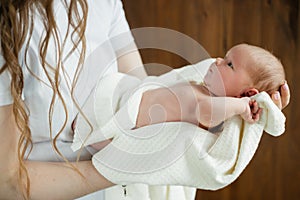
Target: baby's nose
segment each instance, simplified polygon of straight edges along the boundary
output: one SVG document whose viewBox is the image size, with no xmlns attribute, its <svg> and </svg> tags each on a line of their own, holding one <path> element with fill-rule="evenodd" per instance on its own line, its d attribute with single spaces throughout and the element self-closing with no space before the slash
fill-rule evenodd
<svg viewBox="0 0 300 200">
<path fill-rule="evenodd" d="M 215 62 L 217 66 L 221 65 L 223 60 L 223 59 L 218 57 L 218 59 L 217 57 Z"/>
</svg>

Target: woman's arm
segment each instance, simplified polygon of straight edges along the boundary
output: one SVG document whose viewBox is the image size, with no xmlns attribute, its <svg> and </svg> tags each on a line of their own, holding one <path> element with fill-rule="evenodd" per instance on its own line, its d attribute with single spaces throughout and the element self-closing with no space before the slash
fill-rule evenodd
<svg viewBox="0 0 300 200">
<path fill-rule="evenodd" d="M 62 199 L 62 200 L 78 198 L 78 197 L 103 189 L 112 186 L 113 184 L 103 177 L 93 166 L 91 161 L 81 161 L 76 163 L 72 163 L 76 168 L 84 177 L 81 176 L 77 171 L 70 167 L 70 165 L 64 162 L 39 162 L 27 161 L 26 166 L 28 170 L 31 183 L 31 199 L 45 199 L 46 196 L 49 199 Z"/>
<path fill-rule="evenodd" d="M 31 199 L 73 199 L 95 191 L 103 189 L 112 186 L 113 184 L 107 180 L 97 172 L 90 161 L 81 161 L 76 163 L 72 163 L 82 174 L 84 178 L 68 164 L 64 162 L 42 162 L 26 161 L 25 165 L 28 171 L 30 180 L 30 193 Z M 15 123 L 14 116 L 12 112 L 12 105 L 0 107 L 0 167 L 0 195 L 1 199 L 21 199 L 21 189 L 22 189 L 18 183 L 18 169 L 19 165 L 17 155 L 17 146 L 19 138 L 19 133 Z"/>
<path fill-rule="evenodd" d="M 135 44 L 133 43 L 127 47 L 126 48 L 126 53 L 118 52 L 117 53 L 118 71 L 124 73 L 135 76 L 141 79 L 143 79 L 148 76 L 147 75 L 139 52 Z"/>
<path fill-rule="evenodd" d="M 17 182 L 16 178 L 18 174 L 17 172 L 18 166 L 17 151 L 17 144 L 18 138 L 15 130 L 15 124 L 12 122 L 14 118 L 11 109 L 12 106 L 4 106 L 0 108 L 0 165 L 0 196 L 4 199 L 17 199 L 13 198 L 17 192 L 16 184 Z"/>
</svg>

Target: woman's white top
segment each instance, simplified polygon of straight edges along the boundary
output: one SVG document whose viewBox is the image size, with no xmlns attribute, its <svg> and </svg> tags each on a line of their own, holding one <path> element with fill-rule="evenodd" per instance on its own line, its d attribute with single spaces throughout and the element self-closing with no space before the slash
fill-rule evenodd
<svg viewBox="0 0 300 200">
<path fill-rule="evenodd" d="M 110 73 L 117 72 L 116 52 L 134 41 L 129 32 L 129 27 L 125 17 L 121 1 L 117 0 L 88 0 L 88 15 L 86 31 L 86 59 L 83 71 L 80 75 L 78 82 L 75 88 L 75 97 L 80 105 L 84 104 L 85 100 L 91 92 L 98 79 L 102 76 Z M 32 134 L 33 144 L 33 150 L 29 158 L 33 160 L 43 160 L 52 161 L 60 159 L 53 150 L 50 143 L 49 107 L 52 97 L 52 90 L 48 80 L 40 62 L 39 53 L 41 39 L 45 34 L 44 26 L 40 17 L 37 13 L 34 17 L 34 27 L 27 56 L 27 61 L 29 69 L 25 66 L 25 47 L 20 54 L 20 62 L 23 69 L 25 83 L 23 97 L 26 104 L 30 111 L 30 126 Z M 78 112 L 72 100 L 70 91 L 77 65 L 79 54 L 77 50 L 73 54 L 64 61 L 64 70 L 61 70 L 60 77 L 60 88 L 66 104 L 68 113 L 68 118 L 66 127 L 60 136 L 57 144 L 59 149 L 68 159 L 73 160 L 77 153 L 73 153 L 70 149 L 70 145 L 73 139 L 73 133 L 71 128 L 71 124 Z M 60 0 L 54 0 L 54 11 L 61 43 L 65 37 L 68 23 L 66 9 Z M 10 91 L 10 76 L 8 72 L 5 72 L 0 75 L 0 106 L 7 105 L 12 103 L 12 97 Z M 58 132 L 65 120 L 65 114 L 61 101 L 56 101 L 54 108 L 52 123 L 52 132 L 54 135 Z M 56 57 L 55 53 L 56 49 L 52 40 L 50 44 L 47 56 L 47 63 L 55 64 Z M 69 36 L 64 53 L 64 58 L 73 45 Z M 4 62 L 3 58 L 0 54 L 0 65 L 2 66 Z M 123 33 L 127 33 L 125 38 Z M 88 151 L 85 154 L 89 156 Z M 121 39 L 117 36 L 121 35 Z"/>
</svg>

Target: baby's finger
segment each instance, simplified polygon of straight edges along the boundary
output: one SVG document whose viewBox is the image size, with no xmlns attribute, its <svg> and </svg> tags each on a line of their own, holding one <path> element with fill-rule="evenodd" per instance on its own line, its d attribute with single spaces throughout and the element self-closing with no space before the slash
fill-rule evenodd
<svg viewBox="0 0 300 200">
<path fill-rule="evenodd" d="M 251 110 L 252 113 L 257 113 L 259 109 L 258 103 L 254 100 L 252 103 Z"/>
<path fill-rule="evenodd" d="M 256 122 L 259 120 L 262 112 L 262 108 L 259 108 L 257 112 L 252 116 L 252 119 Z"/>
</svg>

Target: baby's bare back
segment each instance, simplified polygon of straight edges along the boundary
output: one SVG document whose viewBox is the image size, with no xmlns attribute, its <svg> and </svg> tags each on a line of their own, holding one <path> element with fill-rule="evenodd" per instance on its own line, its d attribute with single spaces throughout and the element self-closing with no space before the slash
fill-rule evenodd
<svg viewBox="0 0 300 200">
<path fill-rule="evenodd" d="M 160 88 L 152 90 L 146 91 L 143 95 L 138 116 L 137 123 L 137 127 L 158 123 L 165 122 L 170 122 L 183 121 L 191 123 L 198 124 L 198 121 L 196 115 L 196 109 L 197 103 L 199 99 L 199 93 L 197 89 L 192 85 L 188 83 L 179 83 L 167 88 Z"/>
</svg>

